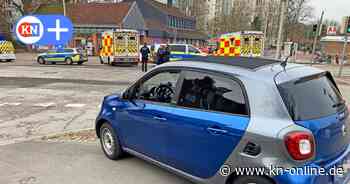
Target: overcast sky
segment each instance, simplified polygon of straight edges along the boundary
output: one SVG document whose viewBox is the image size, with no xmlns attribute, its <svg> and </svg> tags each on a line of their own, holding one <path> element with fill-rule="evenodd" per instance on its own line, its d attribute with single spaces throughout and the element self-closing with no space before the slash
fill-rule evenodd
<svg viewBox="0 0 350 184">
<path fill-rule="evenodd" d="M 321 14 L 322 10 L 325 10 L 325 17 L 326 19 L 330 19 L 337 20 L 339 23 L 342 19 L 342 17 L 346 16 L 350 16 L 350 0 L 310 0 L 311 4 L 315 7 L 315 14 L 318 18 Z"/>
</svg>

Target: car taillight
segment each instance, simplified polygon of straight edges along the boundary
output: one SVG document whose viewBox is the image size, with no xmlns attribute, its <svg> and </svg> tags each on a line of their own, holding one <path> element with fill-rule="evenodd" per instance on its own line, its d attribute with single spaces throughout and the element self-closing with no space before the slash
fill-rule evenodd
<svg viewBox="0 0 350 184">
<path fill-rule="evenodd" d="M 313 157 L 315 153 L 315 143 L 314 138 L 312 134 L 307 132 L 293 132 L 286 135 L 285 140 L 285 144 L 289 153 L 293 159 L 298 160 L 305 160 L 309 159 Z"/>
</svg>

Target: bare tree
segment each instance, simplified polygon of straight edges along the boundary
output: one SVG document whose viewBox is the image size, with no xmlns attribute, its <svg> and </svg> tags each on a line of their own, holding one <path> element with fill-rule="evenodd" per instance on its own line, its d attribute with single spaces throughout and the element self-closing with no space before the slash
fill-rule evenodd
<svg viewBox="0 0 350 184">
<path fill-rule="evenodd" d="M 197 29 L 203 32 L 209 32 L 208 29 L 209 24 L 208 16 L 207 16 L 209 12 L 209 4 L 208 6 L 207 2 L 203 2 L 203 0 L 193 0 L 193 4 L 191 7 L 191 15 L 195 17 L 196 17 L 196 25 Z"/>
<path fill-rule="evenodd" d="M 286 28 L 287 28 L 285 32 L 286 38 L 290 39 L 292 41 L 296 41 L 301 42 L 306 39 L 306 37 L 302 38 L 300 37 L 305 35 L 304 34 L 300 34 L 300 31 L 305 30 L 305 22 L 306 22 L 313 18 L 313 7 L 309 4 L 311 0 L 289 0 L 289 3 L 287 17 Z"/>
</svg>

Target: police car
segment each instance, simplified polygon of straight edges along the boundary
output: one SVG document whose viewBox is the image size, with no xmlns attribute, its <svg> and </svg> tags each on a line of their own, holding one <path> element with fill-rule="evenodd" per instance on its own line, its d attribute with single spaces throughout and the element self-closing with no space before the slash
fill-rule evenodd
<svg viewBox="0 0 350 184">
<path fill-rule="evenodd" d="M 12 42 L 4 40 L 1 40 L 0 38 L 0 61 L 4 60 L 5 61 L 14 61 L 16 59 L 14 51 L 15 51 L 14 47 L 12 43 Z"/>
<path fill-rule="evenodd" d="M 44 53 L 39 54 L 37 58 L 37 62 L 40 64 L 49 64 L 64 63 L 70 65 L 77 63 L 78 65 L 82 65 L 83 63 L 88 61 L 88 58 L 86 53 L 83 52 L 85 51 L 75 48 L 59 48 L 61 49 L 56 49 L 50 50 Z"/>
<path fill-rule="evenodd" d="M 170 52 L 171 52 L 170 59 L 171 61 L 175 61 L 185 59 L 194 57 L 199 56 L 204 56 L 208 55 L 206 54 L 199 49 L 190 44 L 168 44 Z M 155 44 L 153 47 L 154 52 L 157 53 L 158 49 L 162 47 L 166 47 L 166 44 Z M 154 58 L 154 60 L 157 60 L 157 58 Z M 156 54 L 153 55 L 156 57 Z"/>
</svg>

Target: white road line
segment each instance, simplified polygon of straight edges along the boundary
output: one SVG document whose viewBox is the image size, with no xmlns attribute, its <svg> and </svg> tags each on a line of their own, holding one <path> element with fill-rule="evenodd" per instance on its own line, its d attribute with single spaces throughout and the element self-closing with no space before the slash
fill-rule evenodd
<svg viewBox="0 0 350 184">
<path fill-rule="evenodd" d="M 10 106 L 18 106 L 22 104 L 20 103 L 2 103 L 1 105 L 0 103 L 0 107 L 3 106 L 7 106 L 5 105 Z"/>
<path fill-rule="evenodd" d="M 87 105 L 85 104 L 69 104 L 65 105 L 65 107 L 72 108 L 81 108 Z"/>
<path fill-rule="evenodd" d="M 55 106 L 55 103 L 38 103 L 40 104 L 35 104 L 32 106 L 39 107 L 48 107 Z"/>
</svg>

